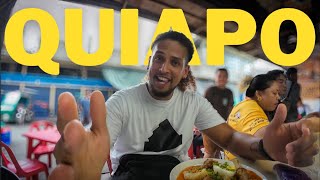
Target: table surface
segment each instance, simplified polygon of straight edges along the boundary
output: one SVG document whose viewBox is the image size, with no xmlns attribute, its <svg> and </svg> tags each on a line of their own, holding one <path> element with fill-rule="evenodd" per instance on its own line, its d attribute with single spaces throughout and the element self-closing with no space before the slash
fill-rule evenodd
<svg viewBox="0 0 320 180">
<path fill-rule="evenodd" d="M 25 137 L 35 139 L 52 143 L 57 143 L 60 138 L 60 135 L 57 129 L 55 128 L 51 129 L 49 129 L 37 131 L 30 131 L 22 134 L 25 136 Z"/>
<path fill-rule="evenodd" d="M 258 160 L 254 162 L 239 158 L 240 163 L 251 167 L 262 173 L 268 180 L 275 180 L 277 179 L 277 175 L 276 174 L 273 170 L 273 166 L 278 163 L 280 163 L 281 162 L 274 161 L 262 160 Z M 313 165 L 311 166 L 300 168 L 298 169 L 300 169 L 307 173 L 308 176 L 313 180 L 320 180 L 320 153 L 315 157 L 315 161 Z M 111 179 L 110 174 L 105 174 L 101 176 L 101 180 L 109 180 Z M 320 133 L 318 133 L 318 145 L 320 145 Z"/>
<path fill-rule="evenodd" d="M 253 162 L 240 158 L 239 159 L 240 163 L 244 164 L 253 168 L 257 170 L 263 174 L 266 178 L 272 180 L 277 179 L 277 177 L 274 171 L 273 170 L 273 166 L 278 163 L 280 163 L 281 162 L 274 161 L 260 160 Z M 300 168 L 298 168 L 302 170 L 313 180 L 320 180 L 320 154 L 319 154 L 315 156 L 315 161 L 313 165 L 311 166 Z M 320 132 L 318 135 L 318 144 L 320 144 Z"/>
<path fill-rule="evenodd" d="M 277 179 L 277 177 L 274 171 L 273 170 L 273 166 L 278 163 L 281 163 L 279 162 L 273 161 L 259 160 L 255 162 L 250 162 L 246 160 L 241 159 L 240 162 L 241 163 L 251 167 L 262 173 L 266 178 L 272 180 Z M 319 170 L 320 172 L 320 166 L 319 161 L 318 159 L 318 163 L 314 163 L 314 165 L 306 167 L 300 168 L 299 169 L 303 170 L 310 178 L 314 180 L 318 180 L 320 179 L 320 175 Z M 318 158 L 319 160 L 319 155 Z"/>
</svg>

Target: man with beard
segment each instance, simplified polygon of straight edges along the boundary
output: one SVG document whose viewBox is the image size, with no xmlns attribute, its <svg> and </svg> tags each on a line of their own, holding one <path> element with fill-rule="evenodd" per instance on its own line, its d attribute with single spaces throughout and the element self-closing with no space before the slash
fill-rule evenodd
<svg viewBox="0 0 320 180">
<path fill-rule="evenodd" d="M 102 93 L 98 91 L 94 92 L 91 97 L 91 107 L 92 127 L 87 132 L 77 120 L 77 110 L 74 98 L 70 93 L 64 93 L 59 96 L 58 105 L 58 129 L 62 137 L 56 146 L 55 154 L 58 164 L 48 179 L 100 179 L 102 168 L 108 156 L 111 147 L 111 158 L 113 169 L 113 179 L 169 179 L 169 174 L 172 168 L 181 161 L 188 159 L 187 153 L 193 137 L 192 129 L 194 125 L 219 146 L 247 159 L 274 159 L 297 166 L 306 166 L 313 163 L 313 156 L 319 152 L 314 144 L 316 140 L 311 130 L 300 121 L 293 124 L 283 124 L 286 112 L 285 107 L 280 105 L 274 119 L 266 129 L 266 134 L 263 139 L 235 131 L 230 127 L 205 98 L 194 92 L 195 88 L 194 78 L 191 73 L 188 63 L 192 59 L 193 47 L 189 39 L 181 33 L 174 31 L 169 31 L 158 36 L 152 45 L 152 55 L 149 60 L 148 82 L 117 92 L 108 99 L 105 106 Z"/>
</svg>

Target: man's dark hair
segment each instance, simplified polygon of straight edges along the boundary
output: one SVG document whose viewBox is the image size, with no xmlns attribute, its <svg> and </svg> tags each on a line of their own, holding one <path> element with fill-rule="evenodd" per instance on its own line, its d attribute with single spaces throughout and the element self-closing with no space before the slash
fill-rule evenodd
<svg viewBox="0 0 320 180">
<path fill-rule="evenodd" d="M 277 80 L 277 77 L 278 79 L 281 75 L 286 76 L 284 73 L 284 71 L 276 69 L 277 70 L 272 70 L 267 72 L 267 73 L 272 79 Z"/>
<path fill-rule="evenodd" d="M 157 37 L 152 44 L 151 47 L 153 49 L 155 45 L 159 43 L 161 41 L 169 39 L 169 40 L 173 40 L 178 42 L 182 45 L 187 49 L 188 56 L 187 57 L 187 62 L 189 62 L 192 58 L 194 51 L 193 45 L 191 41 L 182 33 L 175 31 L 171 31 L 170 29 L 170 31 L 160 34 Z"/>
<path fill-rule="evenodd" d="M 217 74 L 219 71 L 222 71 L 226 73 L 226 74 L 228 78 L 228 72 L 226 68 L 218 68 L 216 71 Z"/>
<path fill-rule="evenodd" d="M 292 74 L 297 74 L 297 69 L 292 67 L 290 68 L 286 71 L 286 75 L 288 76 Z"/>
</svg>

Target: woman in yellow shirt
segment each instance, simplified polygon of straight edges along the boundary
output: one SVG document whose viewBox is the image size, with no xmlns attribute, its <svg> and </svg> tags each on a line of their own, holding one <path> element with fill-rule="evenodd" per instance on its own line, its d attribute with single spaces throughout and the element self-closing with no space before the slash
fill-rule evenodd
<svg viewBox="0 0 320 180">
<path fill-rule="evenodd" d="M 254 77 L 251 82 L 246 92 L 246 99 L 235 106 L 232 110 L 228 118 L 227 123 L 236 130 L 242 132 L 250 134 L 259 137 L 263 137 L 265 129 L 269 122 L 267 115 L 266 116 L 265 111 L 274 111 L 278 105 L 280 97 L 278 84 L 274 78 L 269 75 L 265 74 L 261 74 Z M 226 151 L 225 152 L 226 159 L 231 159 L 236 158 L 230 152 Z"/>
</svg>

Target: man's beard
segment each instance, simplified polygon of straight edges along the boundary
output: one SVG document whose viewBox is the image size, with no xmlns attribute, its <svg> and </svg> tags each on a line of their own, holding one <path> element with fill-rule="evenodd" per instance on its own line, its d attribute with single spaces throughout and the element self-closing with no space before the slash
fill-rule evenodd
<svg viewBox="0 0 320 180">
<path fill-rule="evenodd" d="M 170 96 L 173 92 L 175 88 L 171 89 L 168 90 L 163 92 L 155 90 L 155 89 L 151 87 L 151 92 L 155 97 L 159 97 L 162 98 Z"/>
</svg>

